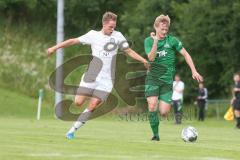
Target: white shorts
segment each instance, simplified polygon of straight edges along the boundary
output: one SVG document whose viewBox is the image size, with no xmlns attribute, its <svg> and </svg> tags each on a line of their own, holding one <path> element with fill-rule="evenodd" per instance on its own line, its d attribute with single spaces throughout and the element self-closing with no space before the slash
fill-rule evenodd
<svg viewBox="0 0 240 160">
<path fill-rule="evenodd" d="M 102 100 L 102 101 L 106 101 L 106 100 L 111 92 L 113 87 L 113 83 L 114 83 L 112 79 L 102 78 L 98 76 L 97 78 L 86 78 L 85 74 L 84 74 L 81 79 L 81 81 L 79 85 L 79 88 L 77 92 L 78 95 L 85 95 L 91 97 L 96 97 Z"/>
</svg>

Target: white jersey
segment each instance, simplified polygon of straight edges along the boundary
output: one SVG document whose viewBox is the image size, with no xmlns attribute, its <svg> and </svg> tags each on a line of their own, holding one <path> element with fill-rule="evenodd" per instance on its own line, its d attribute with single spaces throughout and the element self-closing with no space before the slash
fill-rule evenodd
<svg viewBox="0 0 240 160">
<path fill-rule="evenodd" d="M 121 45 L 124 41 L 126 46 L 128 43 L 126 45 L 126 41 L 125 37 L 121 34 L 122 33 L 117 31 L 113 31 L 111 35 L 105 35 L 100 31 L 99 31 L 92 30 L 87 33 L 79 37 L 78 39 L 82 44 L 86 44 L 91 46 L 92 54 L 95 58 L 95 60 L 98 59 L 96 62 L 91 61 L 88 68 L 88 71 L 91 70 L 94 72 L 100 72 L 97 74 L 97 78 L 111 79 L 111 80 L 115 79 L 115 73 L 116 55 L 120 44 Z M 107 50 L 112 47 L 114 49 L 112 50 Z M 99 66 L 99 62 L 100 60 L 101 64 Z"/>
<path fill-rule="evenodd" d="M 184 83 L 181 81 L 177 81 L 179 82 L 175 81 L 173 83 L 173 91 L 172 100 L 179 100 L 183 99 L 183 97 Z M 182 90 L 182 92 L 178 92 L 175 90 Z"/>
</svg>

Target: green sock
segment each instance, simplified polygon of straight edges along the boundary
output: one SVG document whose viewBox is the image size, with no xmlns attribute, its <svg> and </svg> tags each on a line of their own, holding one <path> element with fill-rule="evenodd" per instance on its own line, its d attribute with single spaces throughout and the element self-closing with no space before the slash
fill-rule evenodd
<svg viewBox="0 0 240 160">
<path fill-rule="evenodd" d="M 159 123 L 158 112 L 157 111 L 151 112 L 149 111 L 148 117 L 151 128 L 154 136 L 160 137 L 159 136 L 159 129 L 158 131 Z"/>
</svg>

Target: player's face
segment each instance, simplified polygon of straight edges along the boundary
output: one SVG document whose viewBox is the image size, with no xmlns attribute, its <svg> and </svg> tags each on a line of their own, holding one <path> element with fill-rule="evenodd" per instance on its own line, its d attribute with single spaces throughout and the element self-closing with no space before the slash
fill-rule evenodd
<svg viewBox="0 0 240 160">
<path fill-rule="evenodd" d="M 201 83 L 200 82 L 199 87 L 200 89 L 204 88 L 203 84 Z"/>
<path fill-rule="evenodd" d="M 180 81 L 180 77 L 179 76 L 175 76 L 175 81 Z"/>
<path fill-rule="evenodd" d="M 104 34 L 109 35 L 111 35 L 114 30 L 116 27 L 116 21 L 110 20 L 111 21 L 107 21 L 103 23 L 103 30 Z"/>
<path fill-rule="evenodd" d="M 240 76 L 238 75 L 234 75 L 233 79 L 234 79 L 235 82 L 239 82 L 240 80 Z"/>
<path fill-rule="evenodd" d="M 155 27 L 157 33 L 159 37 L 163 38 L 164 37 L 167 35 L 169 29 L 169 25 L 167 21 L 163 21 L 159 23 L 157 27 Z"/>
</svg>

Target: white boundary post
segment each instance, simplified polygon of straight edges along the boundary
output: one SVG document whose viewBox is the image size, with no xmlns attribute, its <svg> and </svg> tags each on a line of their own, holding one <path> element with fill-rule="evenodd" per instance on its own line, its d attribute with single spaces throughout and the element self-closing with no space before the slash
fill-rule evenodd
<svg viewBox="0 0 240 160">
<path fill-rule="evenodd" d="M 43 93 L 43 89 L 40 89 L 39 92 L 38 104 L 37 115 L 37 120 L 40 120 L 41 110 L 42 105 Z"/>
</svg>

